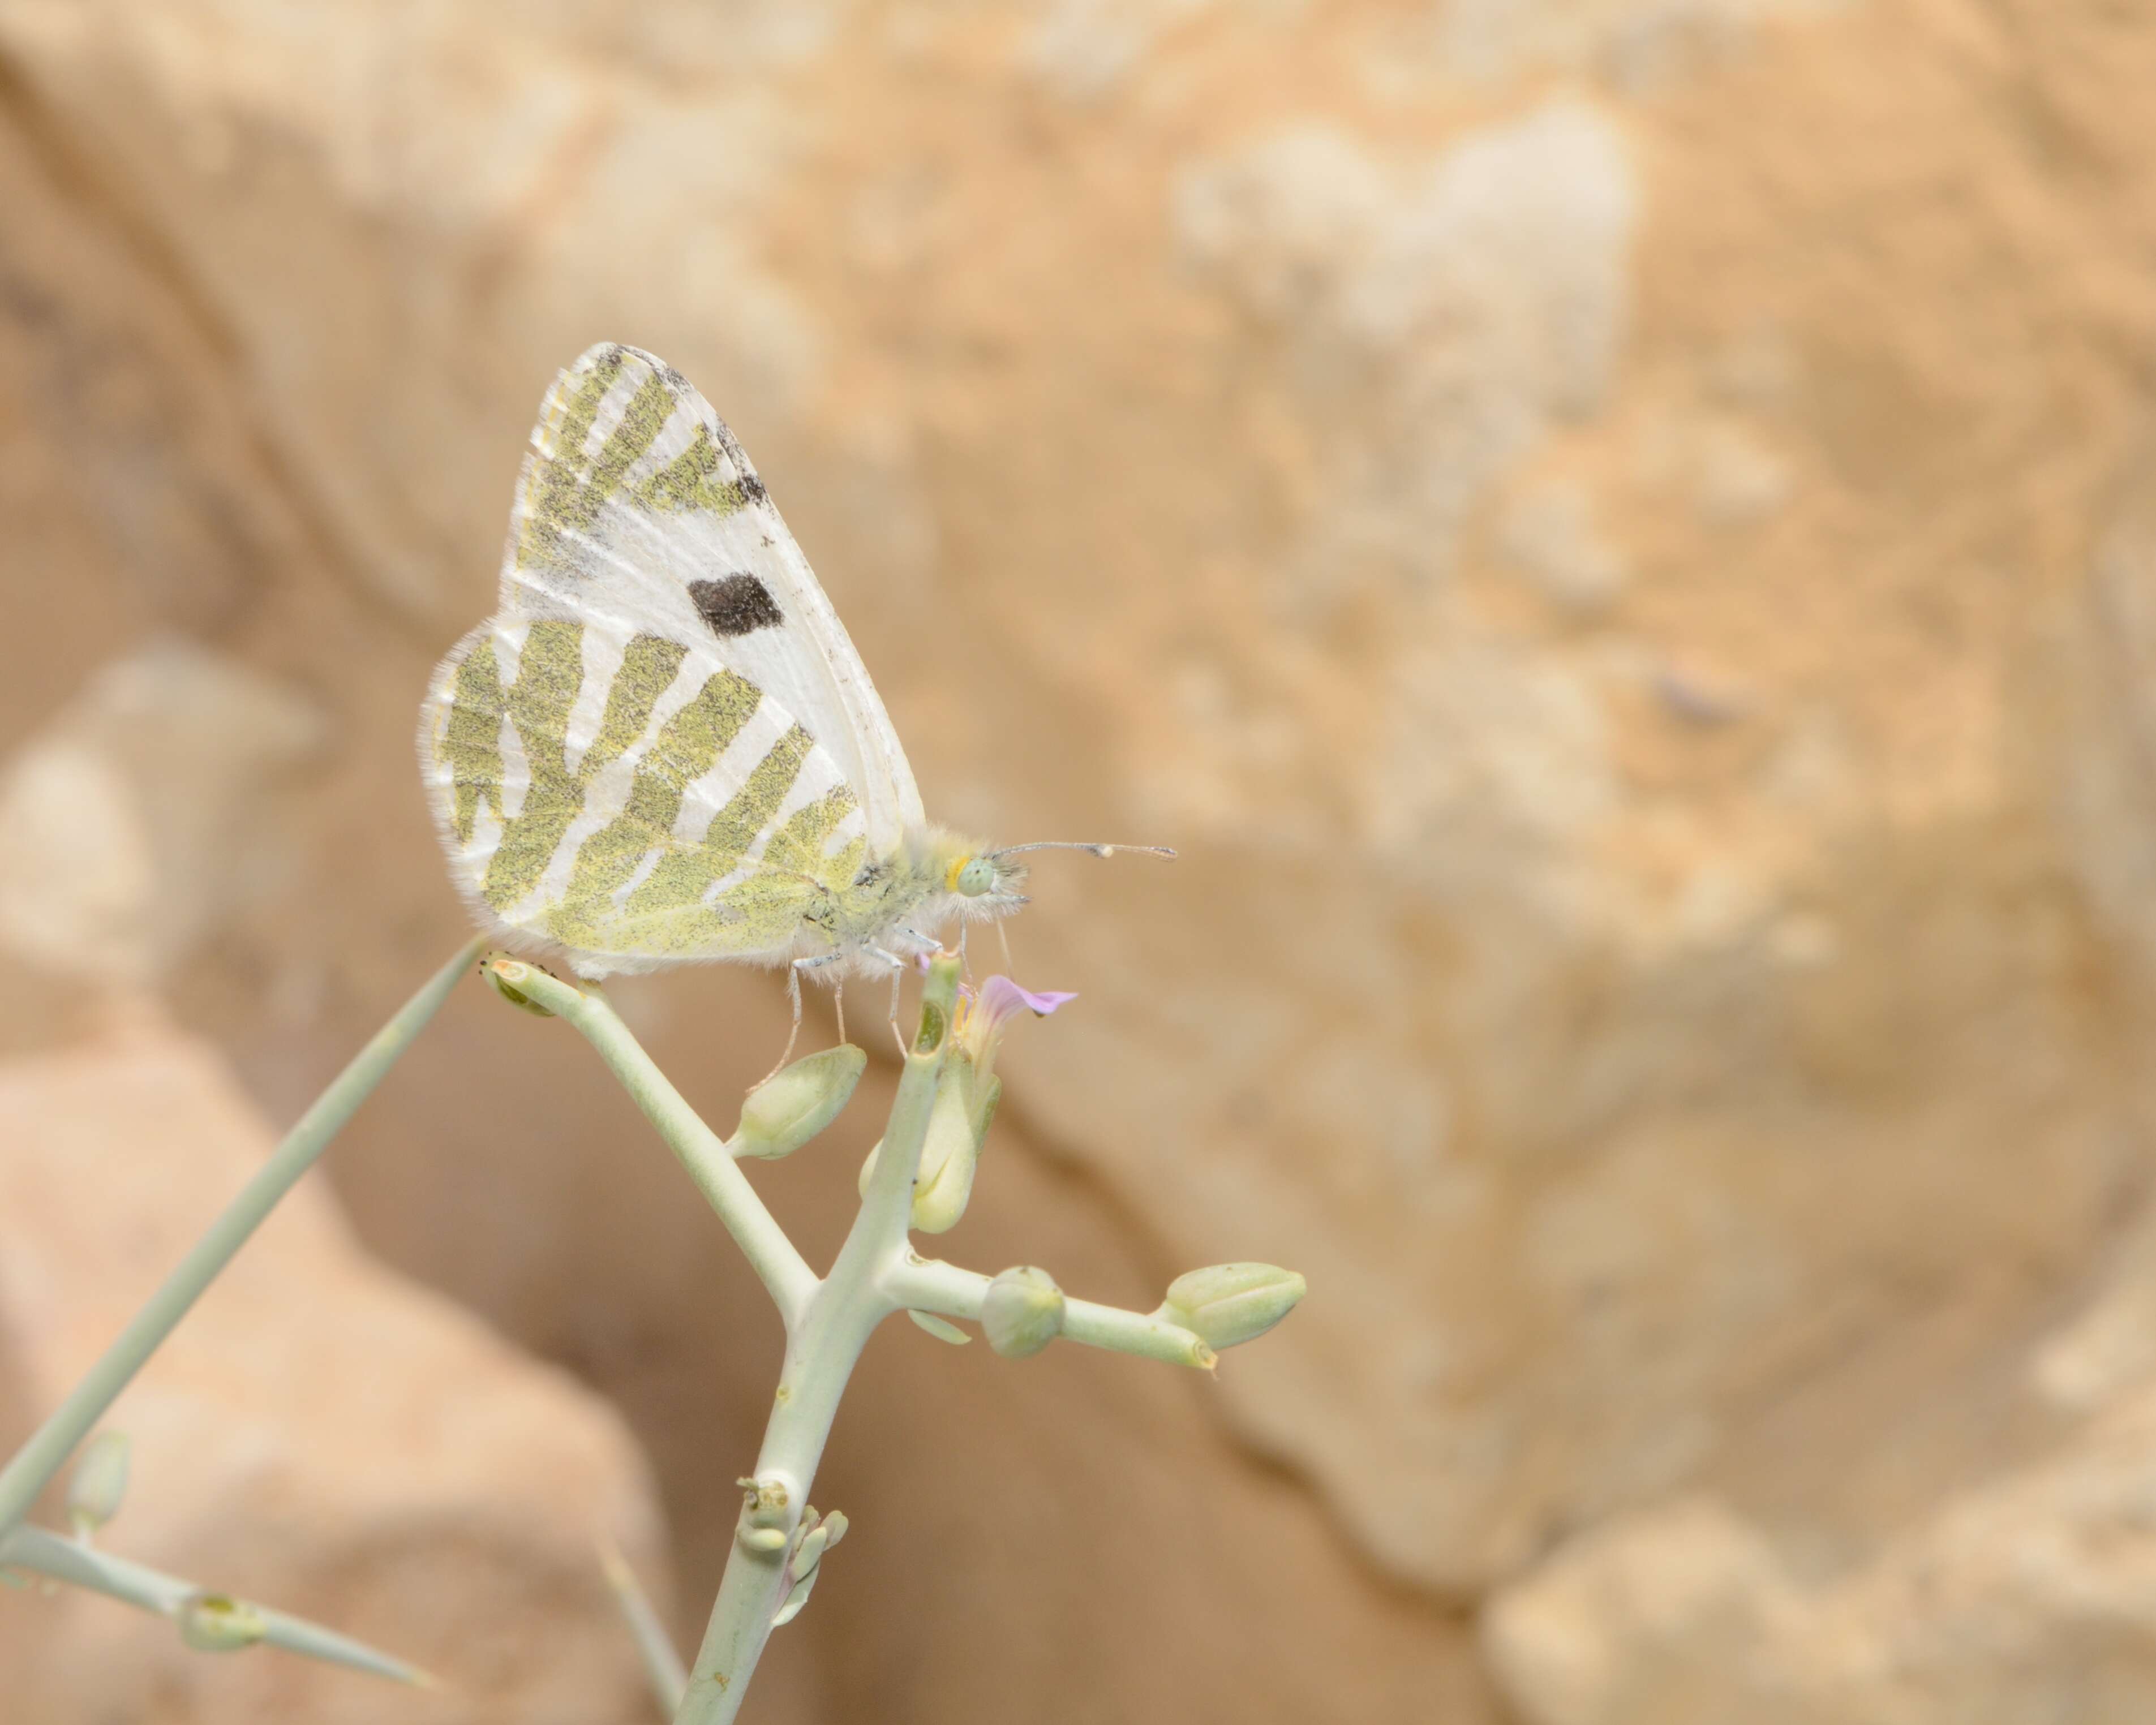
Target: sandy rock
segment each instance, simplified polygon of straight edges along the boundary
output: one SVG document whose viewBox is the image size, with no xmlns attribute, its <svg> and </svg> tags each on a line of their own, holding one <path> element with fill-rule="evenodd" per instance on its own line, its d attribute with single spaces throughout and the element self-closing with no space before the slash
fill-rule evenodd
<svg viewBox="0 0 2156 1725">
<path fill-rule="evenodd" d="M 0 1601 L 12 1717 L 353 1720 L 633 1720 L 647 1707 L 632 1650 L 598 1576 L 593 1543 L 603 1532 L 625 1542 L 656 1584 L 659 1528 L 641 1456 L 614 1418 L 560 1375 L 519 1357 L 459 1310 L 385 1271 L 361 1251 L 321 1186 L 308 1183 L 289 1198 L 113 1409 L 109 1422 L 134 1440 L 128 1499 L 101 1541 L 116 1553 L 336 1625 L 434 1671 L 449 1688 L 424 1696 L 262 1650 L 213 1658 L 185 1651 L 170 1626 L 96 1596 L 11 1592 Z M 124 1042 L 8 1065 L 0 1083 L 0 1445 L 17 1441 L 67 1389 L 270 1147 L 269 1132 L 206 1046 L 151 1029 Z"/>
<path fill-rule="evenodd" d="M 1599 68 L 1629 92 L 1650 92 L 1748 46 L 1758 24 L 1781 14 L 1799 14 L 1840 3 L 1840 0 L 1458 0 L 1440 10 L 1432 29 L 1439 63 L 1449 76 L 1474 84 L 1496 84 L 1553 69 Z"/>
<path fill-rule="evenodd" d="M 1796 1595 L 1773 1553 L 1753 1528 L 1712 1500 L 1693 1500 L 1607 1523 L 1493 1599 L 1484 1616 L 1482 1641 L 1505 1697 L 1533 1725 L 1615 1725 L 1619 1721 L 1698 1725 L 1726 1716 L 1731 1694 L 1744 1692 L 1768 1636 L 1795 1631 Z"/>
<path fill-rule="evenodd" d="M 1528 453 L 1557 417 L 1588 412 L 1601 401 L 1626 325 L 1629 252 L 1637 208 L 1637 187 L 1618 131 L 1590 108 L 1565 102 L 1465 136 L 1426 162 L 1394 166 L 1337 129 L 1304 128 L 1249 145 L 1224 160 L 1186 167 L 1175 192 L 1176 235 L 1192 259 L 1253 312 L 1284 329 L 1311 381 L 1328 395 L 1353 393 L 1362 423 L 1321 456 L 1336 478 L 1298 570 L 1305 590 L 1349 579 L 1357 563 L 1383 557 L 1413 582 L 1445 574 L 1460 521 L 1496 477 Z"/>
<path fill-rule="evenodd" d="M 0 941 L 45 970 L 123 988 L 152 987 L 290 863 L 272 825 L 280 779 L 321 751 L 323 722 L 308 702 L 240 665 L 178 640 L 154 644 L 100 670 L 85 690 L 0 768 Z"/>
<path fill-rule="evenodd" d="M 1801 1586 L 1757 1531 L 1723 1508 L 1703 1502 L 1651 1511 L 1599 1529 L 1495 1599 L 1485 1620 L 1485 1642 L 1502 1689 L 1530 1725 L 1681 1725 L 1741 1717 L 1775 1725 L 1830 1725 L 1856 1719 L 1897 1725 L 2015 1725 L 2041 1718 L 2126 1725 L 2156 1711 L 2156 1635 L 2150 1584 L 2156 1565 L 2149 1507 L 2156 1482 L 2156 1400 L 2144 1391 L 2050 1458 L 1972 1490 L 1851 1574 L 1828 1586 Z"/>
</svg>

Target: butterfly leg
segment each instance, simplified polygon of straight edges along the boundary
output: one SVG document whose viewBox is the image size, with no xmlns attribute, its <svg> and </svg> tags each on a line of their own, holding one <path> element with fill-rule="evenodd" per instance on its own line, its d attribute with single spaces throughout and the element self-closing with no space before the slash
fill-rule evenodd
<svg viewBox="0 0 2156 1725">
<path fill-rule="evenodd" d="M 844 1014 L 844 977 L 834 986 L 834 1009 L 837 1022 L 837 1033 L 839 1043 L 843 1045 L 846 1041 Z"/>
<path fill-rule="evenodd" d="M 777 1062 L 758 1083 L 766 1082 L 786 1066 L 800 1033 L 803 1013 L 801 977 L 803 971 L 816 968 L 835 961 L 842 955 L 834 952 L 793 959 L 788 964 L 788 993 L 791 1009 L 791 1024 L 788 1041 Z"/>
<path fill-rule="evenodd" d="M 901 980 L 908 962 L 881 948 L 871 947 L 866 949 L 891 966 L 891 1000 L 889 1022 L 902 1063 L 909 1053 L 907 1040 L 899 1022 Z"/>
<path fill-rule="evenodd" d="M 921 957 L 924 960 L 930 954 L 944 950 L 942 941 L 911 927 L 903 927 L 899 932 L 909 938 L 920 942 L 924 950 Z M 965 934 L 967 925 L 962 922 L 960 927 L 960 942 L 957 951 L 962 964 L 962 976 L 970 983 L 970 968 L 966 964 Z"/>
</svg>

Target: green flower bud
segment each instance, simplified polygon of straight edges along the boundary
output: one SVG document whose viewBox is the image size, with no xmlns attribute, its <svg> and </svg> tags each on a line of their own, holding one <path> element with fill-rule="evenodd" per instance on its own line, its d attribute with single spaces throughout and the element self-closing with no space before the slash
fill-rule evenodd
<svg viewBox="0 0 2156 1725">
<path fill-rule="evenodd" d="M 1025 1358 L 1044 1350 L 1062 1331 L 1065 1307 L 1065 1296 L 1050 1275 L 1038 1267 L 1021 1266 L 1004 1271 L 993 1280 L 985 1296 L 981 1316 L 982 1327 L 993 1350 L 1006 1358 Z"/>
<path fill-rule="evenodd" d="M 129 1473 L 130 1441 L 126 1433 L 108 1430 L 98 1434 L 87 1443 L 71 1475 L 67 1502 L 68 1516 L 77 1538 L 86 1541 L 116 1515 L 124 1497 Z"/>
<path fill-rule="evenodd" d="M 737 1538 L 745 1549 L 759 1553 L 779 1553 L 789 1544 L 790 1492 L 786 1477 L 776 1472 L 737 1481 L 743 1491 L 742 1511 L 737 1524 Z"/>
<path fill-rule="evenodd" d="M 947 1231 L 962 1217 L 968 1204 L 982 1148 L 1000 1096 L 1000 1081 L 980 1070 L 963 1048 L 952 1050 L 938 1079 L 916 1178 L 911 1225 L 929 1234 Z M 857 1182 L 860 1195 L 865 1199 L 883 1148 L 880 1140 L 864 1161 Z"/>
<path fill-rule="evenodd" d="M 269 1625 L 262 1610 L 249 1603 L 222 1594 L 197 1592 L 181 1603 L 176 1615 L 182 1640 L 188 1647 L 203 1651 L 229 1651 L 249 1646 L 264 1639 Z"/>
<path fill-rule="evenodd" d="M 847 1104 L 865 1069 L 867 1055 L 860 1047 L 844 1043 L 793 1062 L 748 1092 L 729 1150 L 737 1158 L 776 1159 L 788 1155 L 822 1132 Z"/>
<path fill-rule="evenodd" d="M 1192 1331 L 1214 1349 L 1224 1349 L 1255 1338 L 1277 1324 L 1303 1298 L 1307 1285 L 1300 1274 L 1260 1263 L 1230 1263 L 1190 1271 L 1173 1281 L 1158 1317 Z"/>
<path fill-rule="evenodd" d="M 962 1218 L 968 1205 L 986 1132 L 1000 1094 L 1000 1081 L 990 1076 L 983 1086 L 963 1054 L 954 1054 L 948 1060 L 932 1107 L 911 1209 L 912 1225 L 931 1235 L 947 1231 Z"/>
</svg>

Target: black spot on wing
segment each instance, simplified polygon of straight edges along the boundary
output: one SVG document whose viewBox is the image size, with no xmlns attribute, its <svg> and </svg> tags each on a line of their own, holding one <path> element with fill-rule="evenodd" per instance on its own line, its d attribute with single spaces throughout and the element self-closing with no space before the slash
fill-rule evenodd
<svg viewBox="0 0 2156 1725">
<path fill-rule="evenodd" d="M 756 576 L 739 572 L 716 580 L 701 579 L 690 583 L 688 590 L 701 619 L 721 638 L 737 637 L 784 624 L 783 614 L 767 588 Z"/>
</svg>

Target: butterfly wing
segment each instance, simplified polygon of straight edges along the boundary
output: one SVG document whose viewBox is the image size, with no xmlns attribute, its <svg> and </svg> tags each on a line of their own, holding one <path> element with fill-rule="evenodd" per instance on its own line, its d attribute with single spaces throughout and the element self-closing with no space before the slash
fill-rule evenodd
<svg viewBox="0 0 2156 1725">
<path fill-rule="evenodd" d="M 885 709 L 844 629 L 739 444 L 692 384 L 650 354 L 613 343 L 592 347 L 557 379 L 545 400 L 518 485 L 502 572 L 502 608 L 574 614 L 701 645 L 794 714 L 856 790 L 870 847 L 886 855 L 925 819 L 911 772 Z"/>
<path fill-rule="evenodd" d="M 574 968 L 588 978 L 719 957 L 777 962 L 791 955 L 804 924 L 825 920 L 865 860 L 865 827 L 856 795 L 832 757 L 784 707 L 698 645 L 644 632 L 624 634 L 605 621 L 499 615 L 469 634 L 439 667 L 421 715 L 421 765 L 458 885 L 476 912 L 506 937 L 566 947 Z"/>
<path fill-rule="evenodd" d="M 518 485 L 497 616 L 468 635 L 439 667 L 421 715 L 422 769 L 458 884 L 476 911 L 505 933 L 562 945 L 587 977 L 701 958 L 784 959 L 805 926 L 827 916 L 865 858 L 888 856 L 921 814 L 909 767 L 857 655 L 737 444 L 690 385 L 646 354 L 609 346 L 590 350 L 549 393 Z"/>
</svg>

